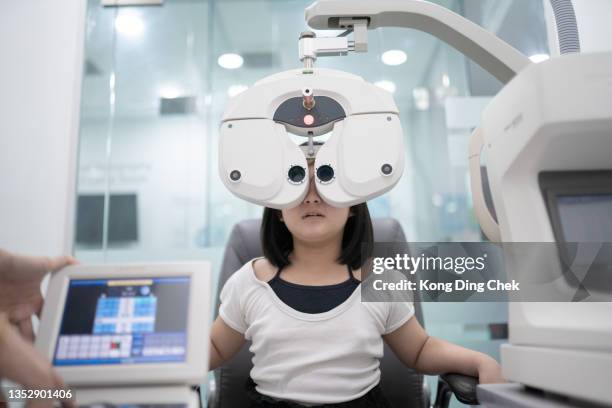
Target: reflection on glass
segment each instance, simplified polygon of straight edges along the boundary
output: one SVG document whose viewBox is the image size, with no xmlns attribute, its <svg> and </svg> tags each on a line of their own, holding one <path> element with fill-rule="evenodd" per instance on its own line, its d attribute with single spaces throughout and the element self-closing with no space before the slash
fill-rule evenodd
<svg viewBox="0 0 612 408">
<path fill-rule="evenodd" d="M 208 5 L 205 1 L 169 1 L 158 7 L 102 7 L 98 1 L 89 1 L 88 6 L 88 21 L 86 55 L 86 71 L 83 87 L 79 162 L 76 239 L 75 245 L 77 257 L 85 261 L 173 259 L 196 257 L 195 250 L 211 243 L 201 232 L 206 229 L 206 181 L 209 173 L 207 113 L 205 105 L 208 47 L 208 27 L 201 23 L 207 21 Z"/>
</svg>

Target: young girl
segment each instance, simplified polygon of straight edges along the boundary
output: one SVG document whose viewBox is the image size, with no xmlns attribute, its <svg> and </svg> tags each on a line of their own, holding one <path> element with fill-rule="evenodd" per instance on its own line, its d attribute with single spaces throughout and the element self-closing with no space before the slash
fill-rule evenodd
<svg viewBox="0 0 612 408">
<path fill-rule="evenodd" d="M 237 353 L 247 338 L 253 342 L 250 349 L 254 354 L 249 393 L 253 407 L 332 405 L 336 407 L 389 407 L 378 386 L 380 377 L 379 360 L 383 354 L 383 339 L 405 365 L 425 374 L 455 372 L 478 377 L 481 384 L 502 381 L 499 364 L 489 356 L 428 336 L 415 317 L 413 305 L 407 302 L 360 302 L 360 286 L 363 244 L 371 248 L 373 240 L 371 221 L 366 203 L 347 208 L 336 208 L 325 203 L 318 195 L 314 184 L 312 166 L 310 162 L 310 185 L 308 194 L 299 206 L 281 211 L 265 208 L 261 230 L 262 247 L 265 256 L 250 261 L 228 279 L 222 290 L 219 314 L 211 329 L 210 370 L 214 369 Z"/>
</svg>

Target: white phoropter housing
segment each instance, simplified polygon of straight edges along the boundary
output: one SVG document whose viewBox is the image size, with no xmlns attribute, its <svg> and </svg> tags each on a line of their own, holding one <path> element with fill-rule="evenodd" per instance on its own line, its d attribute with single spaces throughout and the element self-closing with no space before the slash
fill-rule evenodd
<svg viewBox="0 0 612 408">
<path fill-rule="evenodd" d="M 37 349 L 49 360 L 68 386 L 76 391 L 77 403 L 106 403 L 135 405 L 167 401 L 192 407 L 199 400 L 192 387 L 200 384 L 206 375 L 208 366 L 208 350 L 209 320 L 212 290 L 210 264 L 206 262 L 184 262 L 180 263 L 105 265 L 88 266 L 76 265 L 65 268 L 52 276 L 47 293 L 36 342 Z"/>
<path fill-rule="evenodd" d="M 345 207 L 369 200 L 391 189 L 401 177 L 404 165 L 403 135 L 396 106 L 390 93 L 375 86 L 352 74 L 328 69 L 298 69 L 270 76 L 258 82 L 252 87 L 231 100 L 223 116 L 220 132 L 219 161 L 220 177 L 227 188 L 238 197 L 257 204 L 279 209 L 297 206 L 308 192 L 309 184 L 307 157 L 315 159 L 314 170 L 317 190 L 323 200 L 336 207 Z M 320 147 L 311 144 L 301 148 L 291 140 L 289 133 L 307 137 L 310 143 L 312 138 L 332 131 L 331 137 Z"/>
</svg>

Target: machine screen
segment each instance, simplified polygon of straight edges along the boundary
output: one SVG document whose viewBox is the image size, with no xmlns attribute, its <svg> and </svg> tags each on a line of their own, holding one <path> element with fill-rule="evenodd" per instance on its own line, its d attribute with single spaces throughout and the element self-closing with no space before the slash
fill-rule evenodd
<svg viewBox="0 0 612 408">
<path fill-rule="evenodd" d="M 190 281 L 189 277 L 170 277 L 164 278 L 112 279 L 82 279 L 70 281 L 54 356 L 54 365 L 130 364 L 135 363 L 184 362 L 186 357 L 187 337 L 187 321 Z"/>
<path fill-rule="evenodd" d="M 557 203 L 561 227 L 565 241 L 568 242 L 589 242 L 612 243 L 612 194 L 594 194 L 592 195 L 557 195 Z"/>
</svg>

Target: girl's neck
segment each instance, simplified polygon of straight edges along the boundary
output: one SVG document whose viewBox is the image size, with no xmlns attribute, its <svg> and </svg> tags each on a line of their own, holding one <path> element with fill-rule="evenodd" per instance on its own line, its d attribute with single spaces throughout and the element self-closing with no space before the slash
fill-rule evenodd
<svg viewBox="0 0 612 408">
<path fill-rule="evenodd" d="M 324 271 L 331 265 L 335 265 L 341 253 L 342 246 L 342 236 L 323 242 L 309 243 L 294 239 L 294 247 L 290 257 L 291 264 L 301 270 L 306 272 L 315 271 Z"/>
</svg>

